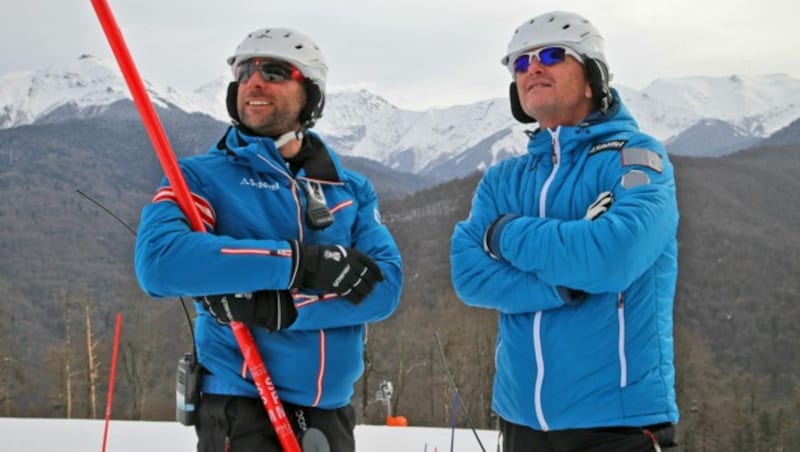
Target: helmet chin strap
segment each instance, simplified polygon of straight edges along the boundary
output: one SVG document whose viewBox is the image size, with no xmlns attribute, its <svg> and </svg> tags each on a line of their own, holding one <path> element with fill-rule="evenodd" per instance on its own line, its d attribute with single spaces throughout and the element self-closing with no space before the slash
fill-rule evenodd
<svg viewBox="0 0 800 452">
<path fill-rule="evenodd" d="M 274 140 L 275 147 L 279 149 L 293 139 L 302 140 L 304 135 L 302 130 L 296 130 L 294 131 L 290 131 L 283 134 L 275 139 Z"/>
</svg>

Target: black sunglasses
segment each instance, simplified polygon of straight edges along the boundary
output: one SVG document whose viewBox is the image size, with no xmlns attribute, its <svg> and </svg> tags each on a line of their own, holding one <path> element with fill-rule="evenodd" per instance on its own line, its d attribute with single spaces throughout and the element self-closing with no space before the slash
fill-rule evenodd
<svg viewBox="0 0 800 452">
<path fill-rule="evenodd" d="M 242 62 L 236 66 L 236 80 L 240 83 L 247 82 L 258 69 L 263 79 L 268 82 L 281 82 L 293 79 L 299 82 L 303 82 L 304 78 L 303 74 L 295 67 L 288 63 L 280 62 L 258 58 L 252 58 Z"/>
</svg>

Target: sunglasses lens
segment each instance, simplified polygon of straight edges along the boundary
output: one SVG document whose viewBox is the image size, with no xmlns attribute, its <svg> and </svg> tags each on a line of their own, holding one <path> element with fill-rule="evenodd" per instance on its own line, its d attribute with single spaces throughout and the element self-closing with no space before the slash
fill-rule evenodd
<svg viewBox="0 0 800 452">
<path fill-rule="evenodd" d="M 522 73 L 527 72 L 530 65 L 530 61 L 531 55 L 529 54 L 521 55 L 514 60 L 513 67 L 515 73 Z"/>
<path fill-rule="evenodd" d="M 267 81 L 277 82 L 289 80 L 291 76 L 291 68 L 285 65 L 274 63 L 262 63 L 260 66 L 261 76 Z"/>
<path fill-rule="evenodd" d="M 265 81 L 272 82 L 279 82 L 286 81 L 292 78 L 292 67 L 288 65 L 284 64 L 266 61 L 262 61 L 258 59 L 252 59 L 242 62 L 237 68 L 237 81 L 241 83 L 250 79 L 257 69 Z"/>
<path fill-rule="evenodd" d="M 540 50 L 538 56 L 541 63 L 546 66 L 551 66 L 555 64 L 559 63 L 565 60 L 566 53 L 564 48 L 560 47 L 550 47 Z"/>
<path fill-rule="evenodd" d="M 248 60 L 239 64 L 236 68 L 236 80 L 239 82 L 243 82 L 249 80 L 253 73 L 256 67 L 256 65 L 253 60 Z"/>
</svg>

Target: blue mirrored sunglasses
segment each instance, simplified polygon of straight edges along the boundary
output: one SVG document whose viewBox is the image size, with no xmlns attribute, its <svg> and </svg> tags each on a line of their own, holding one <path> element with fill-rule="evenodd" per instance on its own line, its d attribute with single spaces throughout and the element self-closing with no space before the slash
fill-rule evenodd
<svg viewBox="0 0 800 452">
<path fill-rule="evenodd" d="M 244 61 L 236 66 L 236 80 L 241 83 L 248 81 L 257 70 L 258 70 L 265 81 L 272 82 L 281 82 L 293 79 L 299 82 L 304 80 L 303 74 L 295 67 L 287 63 L 279 62 L 257 58 L 253 58 Z"/>
<path fill-rule="evenodd" d="M 566 47 L 558 46 L 550 46 L 523 53 L 516 58 L 513 63 L 513 69 L 516 74 L 527 72 L 533 58 L 537 58 L 542 65 L 547 66 L 552 66 L 565 60 L 567 55 L 571 55 L 583 64 L 583 58 L 576 52 Z"/>
</svg>

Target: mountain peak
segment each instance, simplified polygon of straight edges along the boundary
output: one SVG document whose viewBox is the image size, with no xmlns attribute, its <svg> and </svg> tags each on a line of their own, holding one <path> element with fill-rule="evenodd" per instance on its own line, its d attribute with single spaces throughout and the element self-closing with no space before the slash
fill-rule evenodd
<svg viewBox="0 0 800 452">
<path fill-rule="evenodd" d="M 98 110 L 122 99 L 132 99 L 118 66 L 113 60 L 88 54 L 82 54 L 76 58 L 51 64 L 41 69 L 33 71 L 16 72 L 0 78 L 0 129 L 30 124 L 54 110 L 67 105 L 73 105 L 77 113 L 95 114 Z M 161 107 L 168 108 L 173 105 L 187 112 L 204 112 L 215 116 L 221 109 L 213 106 L 218 99 L 209 94 L 184 94 L 170 87 L 143 80 L 152 102 Z M 221 117 L 226 118 L 223 101 Z"/>
<path fill-rule="evenodd" d="M 751 75 L 734 74 L 727 76 L 692 76 L 656 79 L 642 91 L 652 99 L 663 105 L 688 112 L 695 117 L 686 126 L 703 118 L 714 118 L 728 122 L 756 136 L 764 137 L 778 130 L 800 116 L 800 81 L 785 74 Z"/>
</svg>

